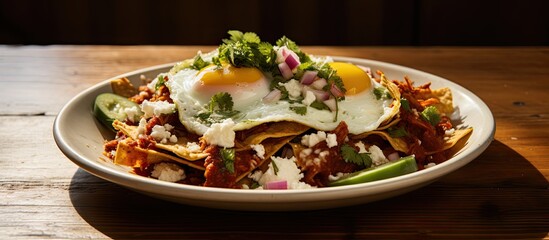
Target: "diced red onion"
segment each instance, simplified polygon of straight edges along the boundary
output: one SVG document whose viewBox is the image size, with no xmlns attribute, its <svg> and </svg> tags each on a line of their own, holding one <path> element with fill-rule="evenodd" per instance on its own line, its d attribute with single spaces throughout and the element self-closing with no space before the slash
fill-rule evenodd
<svg viewBox="0 0 549 240">
<path fill-rule="evenodd" d="M 322 102 L 329 107 L 331 111 L 336 111 L 337 106 L 336 99 L 334 98 L 330 98 L 332 99 L 329 99 Z"/>
<path fill-rule="evenodd" d="M 275 190 L 284 189 L 288 189 L 288 184 L 286 180 L 282 180 L 278 181 L 273 181 L 265 183 L 264 188 L 266 189 Z"/>
<path fill-rule="evenodd" d="M 293 70 L 294 69 L 298 66 L 300 65 L 300 63 L 297 57 L 296 57 L 292 54 L 290 54 L 286 57 L 285 62 L 289 67 L 289 68 Z"/>
<path fill-rule="evenodd" d="M 398 153 L 399 152 L 394 152 L 390 154 L 387 157 L 388 160 L 393 161 L 400 159 L 400 157 Z"/>
<path fill-rule="evenodd" d="M 311 92 L 315 95 L 316 99 L 320 101 L 324 101 L 329 99 L 330 95 L 329 93 L 321 90 L 316 90 L 312 89 Z"/>
<path fill-rule="evenodd" d="M 344 94 L 336 85 L 332 83 L 331 87 L 330 88 L 330 92 L 336 97 L 340 97 L 344 96 Z"/>
<path fill-rule="evenodd" d="M 316 100 L 321 101 L 328 100 L 330 96 L 330 95 L 328 92 L 320 90 L 314 89 L 308 86 L 303 86 L 302 91 L 302 95 L 305 96 L 306 96 L 308 91 L 312 92 L 315 96 L 315 98 Z"/>
<path fill-rule="evenodd" d="M 302 77 L 300 82 L 305 85 L 309 85 L 313 83 L 314 82 L 316 77 L 318 73 L 317 71 L 305 71 Z"/>
<path fill-rule="evenodd" d="M 287 47 L 283 46 L 277 50 L 277 57 L 276 62 L 279 63 L 284 62 L 284 61 L 289 54 Z"/>
<path fill-rule="evenodd" d="M 277 89 L 275 89 L 270 92 L 264 97 L 263 97 L 262 101 L 265 103 L 270 103 L 277 102 L 281 97 L 281 91 Z"/>
<path fill-rule="evenodd" d="M 293 77 L 293 73 L 286 62 L 281 62 L 283 63 L 278 64 L 279 69 L 282 75 L 285 79 L 289 79 Z"/>
<path fill-rule="evenodd" d="M 311 87 L 318 90 L 322 90 L 327 84 L 327 80 L 323 78 L 320 78 L 314 81 L 314 82 L 310 84 Z"/>
</svg>

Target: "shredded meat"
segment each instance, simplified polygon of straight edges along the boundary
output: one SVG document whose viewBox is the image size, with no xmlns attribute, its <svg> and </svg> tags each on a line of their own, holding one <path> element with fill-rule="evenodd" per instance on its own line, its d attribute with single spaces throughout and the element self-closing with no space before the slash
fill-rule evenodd
<svg viewBox="0 0 549 240">
<path fill-rule="evenodd" d="M 346 123 L 342 121 L 333 131 L 329 132 L 337 135 L 337 144 L 339 145 L 329 148 L 326 141 L 322 141 L 311 147 L 311 153 L 305 156 L 297 156 L 297 162 L 304 174 L 304 178 L 301 180 L 311 185 L 321 187 L 327 185 L 329 181 L 329 176 L 340 172 L 347 173 L 353 172 L 359 169 L 359 166 L 355 164 L 345 162 L 340 155 L 341 146 L 344 144 L 348 134 L 348 129 Z"/>
<path fill-rule="evenodd" d="M 444 161 L 448 158 L 439 150 L 443 148 L 445 131 L 453 127 L 449 118 L 445 116 L 441 116 L 441 121 L 435 126 L 433 126 L 419 117 L 418 112 L 423 111 L 425 107 L 439 101 L 433 98 L 425 99 L 418 99 L 419 96 L 431 91 L 429 83 L 414 88 L 412 81 L 407 76 L 403 82 L 397 81 L 393 81 L 399 88 L 402 97 L 406 99 L 413 111 L 404 110 L 401 106 L 400 115 L 401 120 L 396 127 L 404 127 L 409 134 L 402 138 L 408 143 L 409 147 L 408 155 L 414 154 L 419 167 L 422 168 L 426 163 L 431 162 L 439 163 Z M 426 152 L 438 152 L 427 157 Z"/>
<path fill-rule="evenodd" d="M 206 169 L 204 173 L 205 179 L 204 186 L 213 187 L 237 188 L 236 182 L 239 176 L 246 173 L 255 168 L 255 164 L 260 160 L 251 150 L 247 151 L 236 151 L 234 161 L 234 172 L 230 172 L 226 167 L 220 154 L 220 147 L 213 145 L 209 145 L 204 151 L 210 155 L 205 160 L 204 165 Z"/>
</svg>

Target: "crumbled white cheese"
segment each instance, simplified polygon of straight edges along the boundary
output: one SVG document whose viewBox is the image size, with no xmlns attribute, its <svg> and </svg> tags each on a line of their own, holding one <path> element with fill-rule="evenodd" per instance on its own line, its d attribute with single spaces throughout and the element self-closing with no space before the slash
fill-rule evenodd
<svg viewBox="0 0 549 240">
<path fill-rule="evenodd" d="M 130 121 L 135 122 L 136 122 L 137 119 L 136 118 L 138 115 L 140 111 L 137 106 L 134 106 L 130 108 L 125 108 L 123 109 L 124 113 Z"/>
<path fill-rule="evenodd" d="M 332 133 L 326 134 L 326 132 L 322 131 L 318 131 L 317 133 L 313 133 L 308 135 L 304 135 L 301 140 L 302 144 L 308 147 L 312 147 L 319 143 L 320 142 L 325 140 L 326 141 L 329 148 L 333 147 L 338 145 L 337 140 L 337 135 Z"/>
<path fill-rule="evenodd" d="M 198 143 L 194 142 L 187 142 L 186 147 L 189 152 L 200 152 L 201 150 L 200 145 Z"/>
<path fill-rule="evenodd" d="M 177 142 L 177 140 L 178 140 L 176 136 L 171 134 L 170 130 L 174 129 L 172 128 L 174 127 L 169 124 L 164 124 L 164 126 L 158 125 L 153 126 L 152 131 L 150 135 L 152 137 L 158 142 L 164 144 L 168 142 L 169 141 L 173 143 Z"/>
<path fill-rule="evenodd" d="M 272 156 L 271 159 L 272 162 L 269 164 L 269 168 L 263 174 L 261 171 L 257 171 L 247 176 L 258 182 L 262 186 L 269 182 L 286 180 L 288 184 L 288 189 L 298 189 L 315 188 L 310 185 L 306 183 L 300 181 L 304 175 L 295 163 L 296 159 L 295 157 L 290 158 L 290 159 Z M 277 167 L 277 172 L 275 173 L 273 162 Z M 259 189 L 263 189 L 261 186 Z"/>
<path fill-rule="evenodd" d="M 278 83 L 283 86 L 284 86 L 287 91 L 290 98 L 291 99 L 296 99 L 301 96 L 302 88 L 302 87 L 298 80 L 292 79 L 291 80 L 285 83 Z"/>
<path fill-rule="evenodd" d="M 313 133 L 308 135 L 304 135 L 302 138 L 301 143 L 306 146 L 309 147 L 311 147 L 322 141 L 326 140 L 326 133 L 323 131 L 318 131 L 317 133 Z"/>
<path fill-rule="evenodd" d="M 137 128 L 138 134 L 141 135 L 145 133 L 146 126 L 147 124 L 147 120 L 145 118 L 141 118 L 141 121 L 140 119 L 139 124 Z"/>
<path fill-rule="evenodd" d="M 446 136 L 452 136 L 454 134 L 455 130 L 456 129 L 453 128 L 446 130 L 445 133 Z"/>
<path fill-rule="evenodd" d="M 151 102 L 147 100 L 146 100 L 142 102 L 141 107 L 142 112 L 143 110 L 144 116 L 145 118 L 149 118 L 153 116 L 159 116 L 162 114 L 169 114 L 174 112 L 175 110 L 175 104 L 167 102 L 168 101 L 159 101 Z"/>
<path fill-rule="evenodd" d="M 329 181 L 334 181 L 339 179 L 345 176 L 351 174 L 349 173 L 345 173 L 340 172 L 336 173 L 336 175 L 332 175 L 328 176 Z"/>
<path fill-rule="evenodd" d="M 370 157 L 372 160 L 372 165 L 374 166 L 378 166 L 389 162 L 389 161 L 384 155 L 382 151 L 378 146 L 374 145 L 373 145 L 368 148 L 368 152 L 370 153 Z"/>
<path fill-rule="evenodd" d="M 362 141 L 358 141 L 360 142 L 355 143 L 355 147 L 356 145 L 359 149 L 358 153 L 367 153 L 367 151 L 365 147 L 365 145 Z"/>
<path fill-rule="evenodd" d="M 334 147 L 338 145 L 337 141 L 337 137 L 336 134 L 330 133 L 331 134 L 327 134 L 326 143 L 327 141 L 327 146 L 330 148 Z"/>
<path fill-rule="evenodd" d="M 308 106 L 316 100 L 316 97 L 313 92 L 309 91 L 306 91 L 304 99 L 302 101 L 303 104 L 307 106 Z"/>
<path fill-rule="evenodd" d="M 163 163 L 159 163 L 154 166 L 154 170 L 151 172 L 151 176 L 163 181 L 174 182 L 176 182 L 182 180 L 186 177 L 185 174 L 184 170 L 179 166 L 175 164 L 162 162 Z"/>
<path fill-rule="evenodd" d="M 436 163 L 431 162 L 431 163 L 426 164 L 428 165 L 424 165 L 424 168 L 428 168 L 436 166 Z"/>
<path fill-rule="evenodd" d="M 319 153 L 319 157 L 323 160 L 325 160 L 326 156 L 330 155 L 329 154 L 329 151 L 325 150 L 326 151 L 323 151 Z"/>
<path fill-rule="evenodd" d="M 235 123 L 229 118 L 220 123 L 216 123 L 212 124 L 210 128 L 205 132 L 202 138 L 208 143 L 212 145 L 216 145 L 218 146 L 231 148 L 234 147 L 235 133 L 234 129 Z"/>
<path fill-rule="evenodd" d="M 264 153 L 265 155 L 265 149 L 263 145 L 261 144 L 252 144 L 254 145 L 250 145 L 254 151 L 255 151 L 257 156 L 261 159 L 265 159 Z"/>
<path fill-rule="evenodd" d="M 300 153 L 299 155 L 301 155 L 298 157 L 302 158 L 305 158 L 311 154 L 312 153 L 312 149 L 310 148 L 305 148 L 307 149 L 303 149 Z"/>
</svg>

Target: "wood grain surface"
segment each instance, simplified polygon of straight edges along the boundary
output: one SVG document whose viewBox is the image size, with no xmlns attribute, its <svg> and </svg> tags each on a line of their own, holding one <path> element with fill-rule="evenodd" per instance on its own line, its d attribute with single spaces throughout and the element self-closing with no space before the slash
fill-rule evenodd
<svg viewBox="0 0 549 240">
<path fill-rule="evenodd" d="M 188 238 L 195 239 L 292 238 L 296 239 L 323 238 L 346 239 L 360 238 L 389 239 L 401 238 L 422 239 L 549 239 L 549 88 L 549 47 L 516 48 L 390 47 L 304 47 L 305 51 L 315 54 L 366 58 L 408 66 L 450 79 L 475 93 L 489 106 L 496 119 L 496 138 L 484 153 L 471 163 L 428 186 L 404 195 L 364 205 L 326 210 L 284 213 L 243 212 L 208 209 L 170 203 L 139 194 L 93 176 L 80 169 L 59 151 L 52 137 L 52 125 L 57 113 L 67 101 L 83 90 L 105 79 L 140 68 L 172 62 L 191 57 L 199 50 L 209 51 L 213 46 L 0 46 L 0 87 L 3 93 L 0 99 L 0 239 L 91 238 Z"/>
</svg>

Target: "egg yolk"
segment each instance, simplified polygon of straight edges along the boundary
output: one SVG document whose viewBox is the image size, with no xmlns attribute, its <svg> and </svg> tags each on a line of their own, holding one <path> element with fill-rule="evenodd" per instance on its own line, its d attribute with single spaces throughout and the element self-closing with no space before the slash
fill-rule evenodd
<svg viewBox="0 0 549 240">
<path fill-rule="evenodd" d="M 370 78 L 366 72 L 357 66 L 353 64 L 341 62 L 333 62 L 329 64 L 333 69 L 337 71 L 337 75 L 340 76 L 346 89 L 346 95 L 354 95 L 359 93 L 371 87 L 371 82 Z"/>
<path fill-rule="evenodd" d="M 225 65 L 221 68 L 217 68 L 217 66 L 209 66 L 202 70 L 203 74 L 200 79 L 203 85 L 235 85 L 241 83 L 252 83 L 262 79 L 263 75 L 261 71 L 256 68 L 242 67 L 235 67 L 231 65 Z"/>
</svg>

